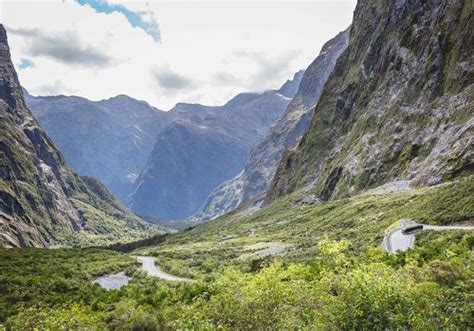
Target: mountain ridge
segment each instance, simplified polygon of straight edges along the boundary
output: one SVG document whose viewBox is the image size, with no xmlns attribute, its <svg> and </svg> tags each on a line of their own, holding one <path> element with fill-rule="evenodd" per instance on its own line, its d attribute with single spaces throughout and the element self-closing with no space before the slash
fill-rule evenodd
<svg viewBox="0 0 474 331">
<path fill-rule="evenodd" d="M 169 122 L 168 115 L 145 102 L 124 95 L 120 95 L 99 101 L 92 101 L 82 97 L 74 96 L 33 96 L 27 95 L 26 100 L 35 117 L 45 129 L 63 153 L 70 164 L 80 174 L 99 178 L 124 202 L 130 193 L 134 179 L 140 171 L 140 167 L 147 157 L 158 132 Z"/>
<path fill-rule="evenodd" d="M 152 194 L 143 193 L 142 189 L 146 183 L 146 175 L 139 176 L 150 169 L 150 159 L 153 152 L 163 156 L 180 154 L 182 158 L 188 147 L 180 143 L 178 132 L 184 133 L 184 128 L 201 139 L 201 146 L 211 144 L 218 150 L 229 150 L 229 153 L 212 153 L 210 148 L 201 148 L 201 152 L 218 161 L 208 164 L 216 175 L 211 177 L 209 183 L 203 183 L 190 189 L 198 193 L 197 197 L 190 193 L 188 200 L 193 205 L 202 204 L 202 193 L 198 192 L 202 186 L 207 192 L 241 170 L 248 151 L 277 119 L 285 105 L 289 102 L 288 93 L 292 94 L 302 75 L 302 70 L 278 89 L 259 93 L 245 92 L 237 94 L 221 106 L 208 106 L 194 103 L 178 103 L 170 111 L 161 111 L 145 102 L 122 94 L 98 101 L 93 101 L 77 96 L 32 96 L 25 91 L 26 100 L 34 115 L 63 153 L 76 172 L 82 175 L 96 177 L 103 181 L 122 202 L 127 204 L 139 214 L 154 218 L 166 218 L 177 215 L 164 214 L 154 208 L 151 215 L 138 199 L 149 200 Z M 191 180 L 183 180 L 187 173 L 178 171 L 175 178 L 169 178 L 186 188 Z M 168 205 L 177 210 L 181 209 L 176 202 L 186 193 L 182 192 L 175 195 Z M 204 157 L 199 162 L 194 162 L 190 169 L 201 168 L 207 161 Z M 167 191 L 174 190 L 170 181 Z M 176 151 L 178 145 L 181 151 Z"/>
</svg>

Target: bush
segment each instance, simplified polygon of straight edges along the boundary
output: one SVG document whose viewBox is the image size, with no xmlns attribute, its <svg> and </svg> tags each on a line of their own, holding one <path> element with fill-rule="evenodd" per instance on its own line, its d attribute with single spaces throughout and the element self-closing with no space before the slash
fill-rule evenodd
<svg viewBox="0 0 474 331">
<path fill-rule="evenodd" d="M 55 330 L 106 330 L 106 326 L 102 321 L 102 315 L 92 311 L 87 307 L 77 304 L 73 304 L 56 308 L 32 307 L 21 310 L 17 315 L 7 320 L 6 327 L 12 330 Z"/>
</svg>

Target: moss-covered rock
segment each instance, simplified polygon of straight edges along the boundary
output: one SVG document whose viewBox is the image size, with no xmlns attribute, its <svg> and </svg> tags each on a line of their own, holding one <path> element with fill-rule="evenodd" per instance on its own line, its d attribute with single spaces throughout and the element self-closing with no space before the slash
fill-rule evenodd
<svg viewBox="0 0 474 331">
<path fill-rule="evenodd" d="M 474 116 L 474 65 L 473 60 L 474 30 L 473 7 L 470 1 L 390 1 L 360 0 L 355 11 L 348 48 L 341 56 L 326 84 L 309 129 L 294 152 L 290 153 L 282 160 L 267 197 L 268 201 L 308 185 L 319 196 L 327 199 L 347 196 L 395 180 L 411 180 L 420 186 L 431 185 L 473 173 L 472 147 Z"/>
</svg>

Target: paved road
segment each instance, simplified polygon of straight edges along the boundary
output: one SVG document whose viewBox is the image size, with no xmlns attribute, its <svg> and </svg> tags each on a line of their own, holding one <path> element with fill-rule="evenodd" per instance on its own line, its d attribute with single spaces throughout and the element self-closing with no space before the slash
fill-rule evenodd
<svg viewBox="0 0 474 331">
<path fill-rule="evenodd" d="M 155 266 L 155 258 L 151 257 L 143 256 L 136 256 L 137 260 L 142 264 L 142 268 L 149 276 L 156 277 L 161 279 L 170 281 L 189 282 L 193 281 L 192 279 L 184 278 L 172 275 L 164 272 L 159 269 L 159 267 Z"/>
<path fill-rule="evenodd" d="M 394 253 L 398 251 L 404 251 L 414 246 L 415 235 L 413 234 L 409 235 L 405 235 L 402 233 L 402 229 L 407 226 L 413 225 L 417 224 L 415 222 L 409 219 L 401 221 L 400 227 L 394 229 L 389 232 L 384 236 L 383 241 L 384 250 L 390 253 Z"/>
<path fill-rule="evenodd" d="M 383 241 L 383 246 L 385 251 L 389 253 L 395 253 L 400 251 L 404 251 L 410 248 L 414 248 L 415 238 L 415 234 L 403 234 L 402 229 L 407 226 L 418 224 L 412 220 L 406 219 L 408 220 L 402 220 L 401 225 L 397 228 L 392 230 L 384 236 Z M 423 225 L 423 231 L 431 230 L 435 231 L 458 230 L 474 230 L 474 226 L 445 226 Z"/>
<path fill-rule="evenodd" d="M 159 278 L 164 280 L 173 281 L 187 282 L 191 282 L 194 280 L 179 277 L 163 272 L 159 268 L 155 266 L 155 261 L 153 257 L 139 256 L 138 255 L 137 259 L 142 265 L 142 269 L 150 276 Z M 119 273 L 101 276 L 94 280 L 93 283 L 97 283 L 103 288 L 107 290 L 112 290 L 117 289 L 128 284 L 131 278 L 126 275 L 125 272 L 119 272 Z"/>
<path fill-rule="evenodd" d="M 404 251 L 414 246 L 415 236 L 414 234 L 407 235 L 403 234 L 401 228 L 397 228 L 388 234 L 385 246 L 387 252 L 394 253 L 398 251 Z"/>
<path fill-rule="evenodd" d="M 423 225 L 423 230 L 432 230 L 436 231 L 451 230 L 474 230 L 474 226 L 441 226 L 427 225 Z"/>
</svg>

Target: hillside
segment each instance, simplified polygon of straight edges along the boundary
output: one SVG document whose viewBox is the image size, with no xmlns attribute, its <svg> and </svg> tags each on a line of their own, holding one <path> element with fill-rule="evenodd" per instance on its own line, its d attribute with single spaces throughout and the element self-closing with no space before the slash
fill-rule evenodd
<svg viewBox="0 0 474 331">
<path fill-rule="evenodd" d="M 323 46 L 318 56 L 305 71 L 295 95 L 282 116 L 262 138 L 256 146 L 250 152 L 245 164 L 243 171 L 233 178 L 223 183 L 210 194 L 201 208 L 193 217 L 192 221 L 201 221 L 216 217 L 234 209 L 240 204 L 248 202 L 267 190 L 274 175 L 279 162 L 285 150 L 293 146 L 307 129 L 313 115 L 314 107 L 319 98 L 326 80 L 333 69 L 336 61 L 347 45 L 349 28 L 336 36 Z"/>
<path fill-rule="evenodd" d="M 446 180 L 473 173 L 472 148 L 474 96 L 474 69 L 472 56 L 474 41 L 473 7 L 466 1 L 429 1 L 422 4 L 415 1 L 360 1 L 355 11 L 348 47 L 338 61 L 324 88 L 309 129 L 297 147 L 282 160 L 267 197 L 268 202 L 285 194 L 307 186 L 322 200 L 348 196 L 393 180 L 411 180 L 413 185 L 421 186 L 438 184 Z"/>
<path fill-rule="evenodd" d="M 77 244 L 82 245 L 102 244 L 122 240 L 128 241 L 145 237 L 153 230 L 152 226 L 139 219 L 118 202 L 108 190 L 97 180 L 90 178 L 81 178 L 70 169 L 63 157 L 29 111 L 23 97 L 23 93 L 10 57 L 10 52 L 4 27 L 0 24 L 0 247 L 23 247 L 27 246 L 42 247 L 60 244 L 65 245 Z"/>
<path fill-rule="evenodd" d="M 222 106 L 210 107 L 197 104 L 179 104 L 170 111 L 173 121 L 160 132 L 150 155 L 134 185 L 134 191 L 129 200 L 129 206 L 140 215 L 169 219 L 184 219 L 194 214 L 204 202 L 207 196 L 221 183 L 233 177 L 240 172 L 251 149 L 280 117 L 295 92 L 294 86 L 299 84 L 303 72 L 298 72 L 292 80 L 285 83 L 280 90 L 272 90 L 261 93 L 241 93 Z"/>
</svg>

